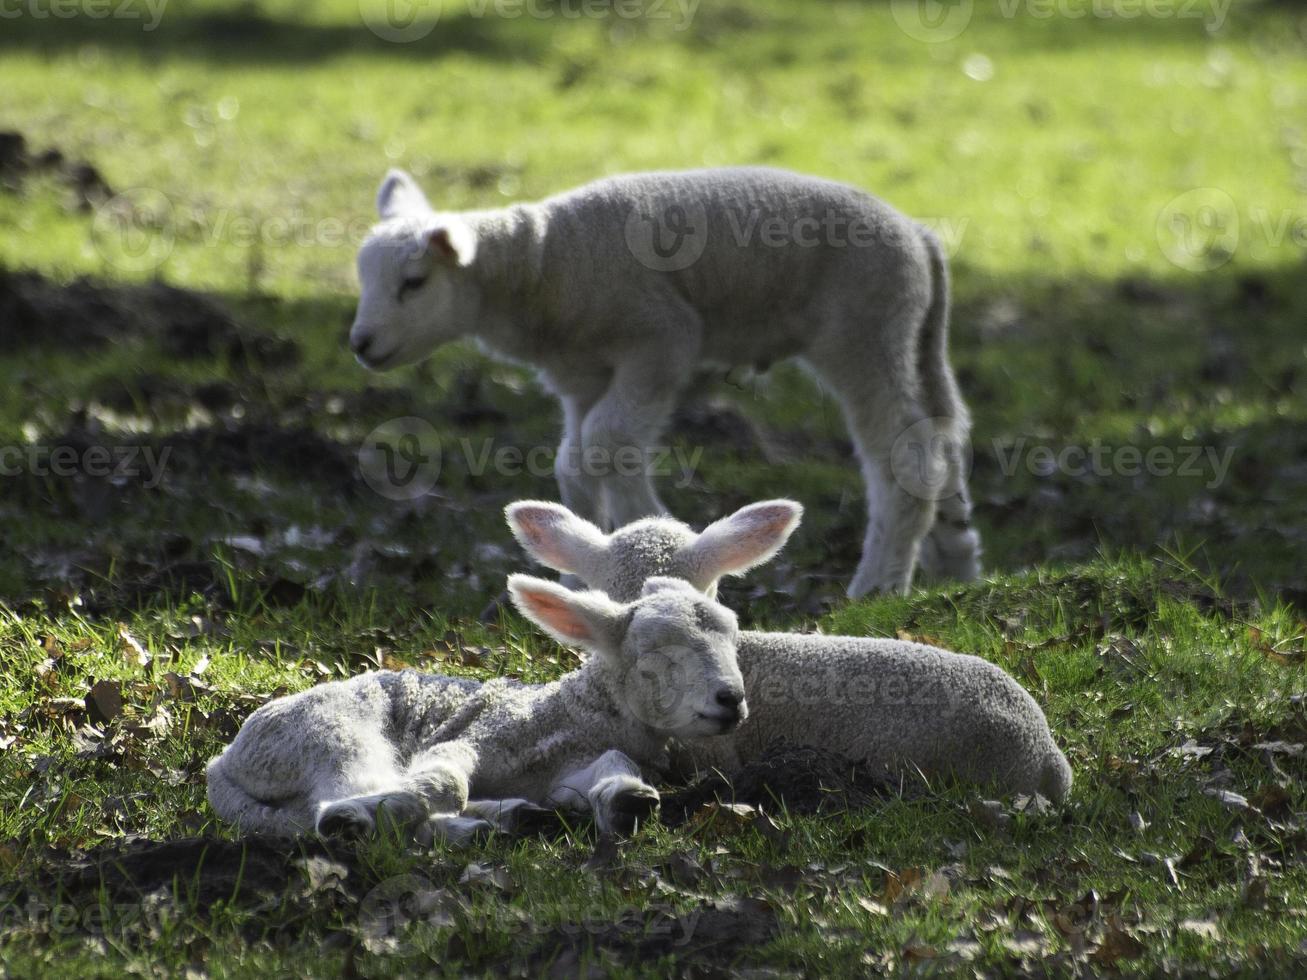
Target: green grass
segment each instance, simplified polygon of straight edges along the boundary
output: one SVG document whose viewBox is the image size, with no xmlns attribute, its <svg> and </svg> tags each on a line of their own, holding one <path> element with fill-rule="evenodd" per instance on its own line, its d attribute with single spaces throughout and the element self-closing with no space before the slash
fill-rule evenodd
<svg viewBox="0 0 1307 980">
<path fill-rule="evenodd" d="M 215 975 L 472 973 L 576 971 L 572 956 L 636 976 L 738 964 L 825 975 L 887 971 L 1069 972 L 1075 967 L 1139 972 L 1288 975 L 1305 969 L 1304 755 L 1255 746 L 1307 742 L 1303 649 L 1307 356 L 1305 46 L 1296 4 L 1237 2 L 1214 30 L 1192 17 L 1043 18 L 982 2 L 956 39 L 924 44 L 898 28 L 903 4 L 704 0 L 686 27 L 656 19 L 475 16 L 476 4 L 446 3 L 435 31 L 413 44 L 387 44 L 365 28 L 356 2 L 230 4 L 208 0 L 169 7 L 152 33 L 133 21 L 18 17 L 0 26 L 0 127 L 95 166 L 121 201 L 86 211 L 53 172 L 0 188 L 0 266 L 123 288 L 156 279 L 218 297 L 240 324 L 208 343 L 169 321 L 127 328 L 106 344 L 57 337 L 10 343 L 0 323 L 0 445 L 145 446 L 172 454 L 159 487 L 23 472 L 0 481 L 0 970 L 17 975 L 203 970 Z M 723 591 L 748 624 L 869 635 L 907 634 L 995 660 L 1033 691 L 1076 770 L 1077 787 L 1064 811 L 993 810 L 955 786 L 828 817 L 775 816 L 783 834 L 644 829 L 607 872 L 581 868 L 593 848 L 583 826 L 557 839 L 491 842 L 482 852 L 413 855 L 385 840 L 339 856 L 349 871 L 339 888 L 296 870 L 274 895 L 234 887 L 216 902 L 184 862 L 170 896 L 99 895 L 114 911 L 96 928 L 16 915 L 28 899 L 85 912 L 97 890 L 71 881 L 79 853 L 139 838 L 231 837 L 205 806 L 202 766 L 264 697 L 382 665 L 546 680 L 572 661 L 489 603 L 522 560 L 498 517 L 508 500 L 554 493 L 549 474 L 477 473 L 459 442 L 531 450 L 556 438 L 556 410 L 524 373 L 459 347 L 390 376 L 365 376 L 341 342 L 354 305 L 353 253 L 387 166 L 412 169 L 439 207 L 477 207 L 543 195 L 609 172 L 722 163 L 772 163 L 857 183 L 937 226 L 954 246 L 953 356 L 975 418 L 973 485 L 990 578 L 856 604 L 840 597 L 860 550 L 862 495 L 837 407 L 794 368 L 707 383 L 675 427 L 673 444 L 703 461 L 666 499 L 678 515 L 700 523 L 753 499 L 787 493 L 806 504 L 805 524 L 780 560 Z M 437 495 L 409 504 L 375 495 L 358 476 L 354 451 L 378 423 L 411 414 L 431 421 L 444 451 Z M 369 892 L 405 874 L 421 874 L 440 895 L 426 925 L 389 938 L 368 933 Z M 159 250 L 159 263 L 132 262 L 109 229 L 126 201 Z M 1213 188 L 1223 226 L 1180 247 L 1172 218 L 1202 220 L 1192 189 Z M 1193 473 L 1131 473 L 1125 451 L 1199 452 Z M 1101 447 L 1109 466 L 1042 474 L 1037 453 Z M 122 692 L 123 713 L 98 723 L 83 699 L 101 681 Z M 763 932 L 741 950 L 704 951 L 705 941 L 751 924 Z M 507 888 L 460 880 L 469 860 L 508 870 Z M 925 878 L 894 901 L 888 874 Z"/>
</svg>

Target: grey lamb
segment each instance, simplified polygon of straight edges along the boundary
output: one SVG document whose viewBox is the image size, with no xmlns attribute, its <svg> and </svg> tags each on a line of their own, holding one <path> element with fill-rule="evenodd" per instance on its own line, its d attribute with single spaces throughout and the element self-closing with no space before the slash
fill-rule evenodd
<svg viewBox="0 0 1307 980">
<path fill-rule="evenodd" d="M 498 355 L 533 366 L 563 406 L 564 430 L 555 468 L 562 503 L 609 530 L 664 511 L 650 480 L 651 457 L 677 400 L 701 365 L 755 367 L 797 356 L 839 400 L 862 465 L 869 521 L 850 595 L 908 589 L 918 560 L 928 574 L 969 580 L 979 573 L 979 539 L 973 527 L 962 456 L 971 424 L 947 357 L 949 287 L 946 259 L 935 235 L 868 193 L 839 183 L 764 167 L 617 175 L 535 203 L 474 212 L 436 212 L 408 174 L 390 171 L 377 195 L 381 221 L 361 247 L 357 261 L 361 294 L 349 341 L 361 364 L 380 371 L 419 360 L 443 343 L 470 336 Z"/>
<path fill-rule="evenodd" d="M 650 579 L 633 601 L 619 604 L 601 593 L 576 593 L 549 582 L 515 574 L 509 578 L 510 593 L 521 612 L 563 643 L 581 647 L 591 654 L 580 668 L 554 682 L 537 686 L 499 679 L 482 683 L 413 671 L 369 673 L 274 700 L 252 713 L 227 749 L 208 764 L 208 795 L 215 812 L 247 833 L 297 835 L 316 830 L 324 834 L 369 831 L 382 816 L 424 840 L 439 837 L 458 842 L 495 825 L 493 817 L 529 803 L 593 812 L 601 832 L 626 831 L 657 806 L 658 793 L 642 779 L 642 769 L 667 770 L 669 737 L 706 737 L 729 731 L 748 715 L 735 655 L 736 621 L 729 611 L 679 579 Z"/>
<path fill-rule="evenodd" d="M 714 741 L 679 739 L 678 767 L 733 772 L 779 743 L 819 747 L 881 770 L 947 774 L 1008 793 L 1041 794 L 1058 802 L 1068 795 L 1072 782 L 1072 769 L 1054 742 L 1045 715 L 1033 698 L 1006 672 L 986 660 L 901 640 L 740 631 L 736 646 L 751 714 L 732 735 Z M 570 574 L 617 599 L 638 592 L 648 576 L 674 576 L 712 594 L 721 575 L 738 574 L 776 554 L 798 523 L 803 510 L 792 501 L 778 500 L 750 505 L 699 533 L 671 518 L 647 518 L 608 534 L 557 504 L 524 500 L 507 507 L 508 524 L 527 552 L 547 566 Z"/>
</svg>

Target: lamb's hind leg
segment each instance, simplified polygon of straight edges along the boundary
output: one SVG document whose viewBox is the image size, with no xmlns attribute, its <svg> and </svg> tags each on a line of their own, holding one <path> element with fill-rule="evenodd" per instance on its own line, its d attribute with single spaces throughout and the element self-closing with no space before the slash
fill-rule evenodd
<svg viewBox="0 0 1307 980">
<path fill-rule="evenodd" d="M 932 578 L 970 581 L 980 576 L 980 534 L 971 526 L 972 503 L 967 483 L 972 455 L 970 441 L 970 418 L 942 343 L 926 346 L 920 368 L 922 386 L 931 409 L 935 443 L 944 459 L 944 480 L 937 493 L 936 520 L 921 547 L 920 560 L 923 571 Z"/>
<path fill-rule="evenodd" d="M 866 491 L 868 521 L 860 561 L 847 593 L 853 597 L 879 592 L 906 592 L 910 586 L 920 543 L 932 524 L 937 496 L 946 470 L 931 420 L 923 404 L 912 352 L 920 314 L 910 303 L 894 312 L 872 333 L 849 315 L 834 318 L 823 342 L 810 352 L 809 360 L 840 401 L 860 461 Z"/>
<path fill-rule="evenodd" d="M 981 574 L 981 546 L 979 534 L 972 525 L 972 503 L 966 480 L 966 465 L 970 457 L 966 431 L 947 426 L 941 436 L 945 444 L 946 482 L 937 501 L 935 522 L 921 545 L 919 560 L 924 573 L 935 580 L 973 581 Z"/>
<path fill-rule="evenodd" d="M 375 792 L 398 784 L 394 747 L 383 733 L 391 702 L 385 684 L 372 675 L 323 686 L 266 704 L 249 717 L 230 746 L 209 765 L 209 798 L 216 812 L 246 832 L 298 835 L 316 829 L 321 811 L 334 800 Z"/>
</svg>

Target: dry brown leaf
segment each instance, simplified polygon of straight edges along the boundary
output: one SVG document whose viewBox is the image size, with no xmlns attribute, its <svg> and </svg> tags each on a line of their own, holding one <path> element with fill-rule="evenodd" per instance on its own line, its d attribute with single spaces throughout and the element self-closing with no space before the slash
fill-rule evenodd
<svg viewBox="0 0 1307 980">
<path fill-rule="evenodd" d="M 887 905 L 893 905 L 908 898 L 914 890 L 920 888 L 924 877 L 922 870 L 918 868 L 908 868 L 897 872 L 887 869 L 880 899 Z"/>
<path fill-rule="evenodd" d="M 1279 644 L 1270 640 L 1261 629 L 1255 626 L 1249 626 L 1248 631 L 1249 640 L 1253 647 L 1275 663 L 1286 666 L 1295 666 L 1307 662 L 1307 649 L 1283 650 L 1278 648 Z"/>
<path fill-rule="evenodd" d="M 111 722 L 121 714 L 123 709 L 122 688 L 118 681 L 101 680 L 94 684 L 84 700 L 87 712 L 93 721 L 100 724 Z"/>
<path fill-rule="evenodd" d="M 1137 939 L 1125 931 L 1118 920 L 1114 919 L 1109 925 L 1098 948 L 1089 956 L 1093 961 L 1104 966 L 1111 967 L 1121 960 L 1135 959 L 1146 953 L 1146 947 Z"/>
<path fill-rule="evenodd" d="M 117 633 L 123 652 L 124 661 L 129 665 L 141 668 L 148 668 L 151 664 L 153 659 L 138 640 L 130 633 L 126 624 L 120 622 L 117 627 Z"/>
</svg>

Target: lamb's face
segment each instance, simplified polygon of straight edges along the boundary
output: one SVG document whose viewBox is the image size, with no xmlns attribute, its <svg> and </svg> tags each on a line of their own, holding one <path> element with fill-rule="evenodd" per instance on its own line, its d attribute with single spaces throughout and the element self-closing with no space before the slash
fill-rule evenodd
<svg viewBox="0 0 1307 980">
<path fill-rule="evenodd" d="M 470 268 L 476 253 L 476 238 L 470 226 L 457 214 L 437 214 L 411 175 L 393 169 L 383 180 L 377 195 L 377 208 L 382 221 L 361 246 L 357 261 L 361 293 L 358 310 L 348 338 L 351 348 L 362 365 L 380 371 L 421 360 L 440 345 L 474 330 L 481 296 Z"/>
<path fill-rule="evenodd" d="M 738 629 L 735 616 L 729 610 L 699 593 L 683 581 L 655 577 L 645 586 L 644 597 L 634 604 L 629 625 L 622 640 L 619 667 L 623 699 L 640 720 L 656 730 L 682 738 L 721 734 L 736 728 L 747 716 L 743 682 L 736 658 Z"/>
<path fill-rule="evenodd" d="M 361 293 L 357 313 L 349 335 L 350 346 L 360 363 L 373 370 L 385 370 L 423 359 L 437 347 L 473 329 L 478 312 L 479 294 L 469 271 L 441 252 L 426 224 L 399 217 L 377 227 L 361 247 L 357 262 Z"/>
</svg>

